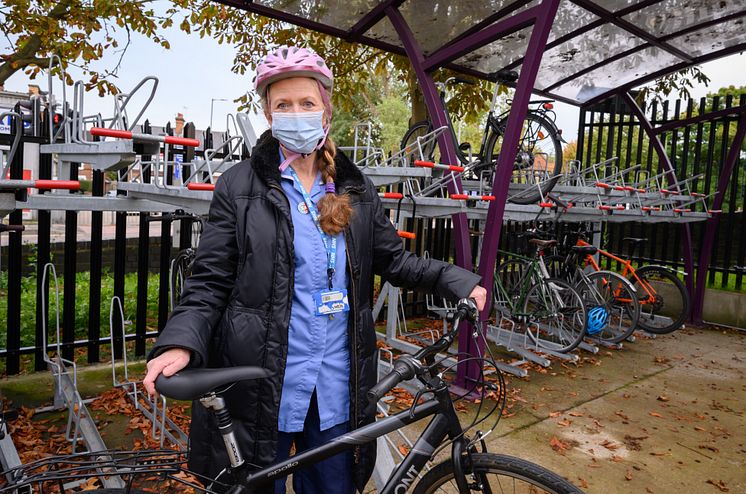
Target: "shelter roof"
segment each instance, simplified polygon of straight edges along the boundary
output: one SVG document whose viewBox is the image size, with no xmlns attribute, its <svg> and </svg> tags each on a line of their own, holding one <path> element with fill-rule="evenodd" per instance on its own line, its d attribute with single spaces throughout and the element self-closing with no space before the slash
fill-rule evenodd
<svg viewBox="0 0 746 494">
<path fill-rule="evenodd" d="M 674 71 L 746 49 L 746 0 L 561 0 L 548 40 L 534 88 L 538 92 L 574 104 L 594 102 Z M 424 65 L 428 70 L 444 66 L 484 79 L 490 79 L 500 69 L 520 70 L 534 24 L 532 16 L 541 5 L 540 0 L 270 0 L 218 0 L 222 3 L 388 51 L 404 54 L 403 44 L 385 13 L 387 8 L 397 8 L 409 26 L 425 57 Z M 496 33 L 502 25 L 500 36 L 483 36 L 483 45 L 465 52 L 459 48 L 471 46 L 479 31 Z"/>
</svg>

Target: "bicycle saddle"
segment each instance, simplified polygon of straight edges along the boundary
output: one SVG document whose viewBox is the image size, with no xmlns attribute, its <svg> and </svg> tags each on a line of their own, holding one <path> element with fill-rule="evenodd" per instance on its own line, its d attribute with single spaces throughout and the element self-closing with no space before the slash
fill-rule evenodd
<svg viewBox="0 0 746 494">
<path fill-rule="evenodd" d="M 517 71 L 511 70 L 500 70 L 493 74 L 498 83 L 513 83 L 518 80 L 519 75 Z"/>
<path fill-rule="evenodd" d="M 648 241 L 648 239 L 646 238 L 641 238 L 625 237 L 624 239 L 623 237 L 623 242 L 627 242 L 635 245 L 642 244 Z"/>
<path fill-rule="evenodd" d="M 271 376 L 271 372 L 261 367 L 245 366 L 214 369 L 193 369 L 183 370 L 170 377 L 159 375 L 155 382 L 155 386 L 158 392 L 169 398 L 187 401 L 195 400 L 220 387 L 240 381 L 264 378 Z"/>
<path fill-rule="evenodd" d="M 545 248 L 553 246 L 557 244 L 557 240 L 542 240 L 537 238 L 533 238 L 529 240 L 529 244 L 535 245 L 540 248 Z"/>
<path fill-rule="evenodd" d="M 574 252 L 584 256 L 587 255 L 594 255 L 598 250 L 598 248 L 594 246 L 572 246 L 571 249 Z"/>
</svg>

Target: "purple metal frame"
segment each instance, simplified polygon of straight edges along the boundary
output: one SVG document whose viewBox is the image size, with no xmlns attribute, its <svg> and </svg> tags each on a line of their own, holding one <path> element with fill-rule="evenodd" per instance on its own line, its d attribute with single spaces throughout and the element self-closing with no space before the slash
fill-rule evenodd
<svg viewBox="0 0 746 494">
<path fill-rule="evenodd" d="M 658 155 L 660 164 L 664 169 L 668 183 L 672 186 L 676 184 L 677 180 L 672 163 L 655 129 L 643 111 L 634 99 L 627 91 L 620 95 L 629 107 L 640 123 L 642 128 L 648 136 L 654 149 Z M 691 231 L 690 227 L 688 223 L 683 223 L 681 233 L 684 262 L 686 273 L 685 279 L 687 290 L 691 298 L 694 292 L 694 274 L 693 251 Z"/>
<path fill-rule="evenodd" d="M 588 105 L 618 94 L 626 99 L 652 141 L 670 183 L 675 182 L 672 166 L 664 147 L 655 134 L 662 129 L 654 129 L 642 111 L 626 92 L 631 88 L 677 70 L 744 50 L 746 43 L 696 57 L 692 57 L 665 42 L 683 32 L 661 37 L 652 36 L 621 18 L 628 13 L 662 0 L 643 0 L 613 14 L 587 0 L 570 0 L 598 15 L 600 19 L 546 44 L 561 0 L 543 0 L 540 5 L 501 20 L 521 6 L 517 2 L 484 19 L 446 43 L 426 58 L 398 8 L 406 0 L 384 0 L 362 17 L 347 31 L 246 0 L 215 0 L 222 3 L 351 41 L 357 41 L 383 50 L 408 56 L 413 66 L 433 123 L 437 128 L 448 123 L 430 72 L 442 66 L 484 79 L 490 79 L 490 75 L 452 63 L 457 58 L 506 34 L 529 25 L 534 25 L 525 56 L 507 68 L 523 65 L 509 115 L 492 192 L 497 199 L 490 203 L 478 269 L 488 293 L 488 302 L 482 314 L 484 321 L 491 310 L 492 281 L 510 177 L 517 150 L 523 119 L 532 91 L 573 105 L 578 102 L 544 91 L 533 89 L 543 54 L 549 46 L 555 46 L 604 22 L 610 22 L 646 40 L 645 46 L 655 45 L 683 59 L 681 63 L 644 76 L 598 96 L 583 105 Z M 472 269 L 472 263 L 466 216 L 458 214 L 453 216 L 456 244 L 456 263 L 468 269 Z M 402 41 L 403 48 L 365 36 L 366 32 L 386 15 Z M 693 293 L 693 254 L 689 226 L 685 225 L 682 234 L 689 293 Z M 466 365 L 458 365 L 457 385 L 465 386 L 466 380 L 479 378 L 480 369 L 476 362 L 468 361 Z M 438 141 L 443 161 L 457 163 L 455 145 L 445 133 Z M 482 348 L 473 348 L 467 331 L 461 333 L 459 350 L 473 355 L 481 354 Z M 717 217 L 708 222 L 703 253 L 711 249 L 717 225 Z M 718 190 L 724 190 L 737 157 L 732 147 L 727 164 L 730 168 L 720 178 Z M 739 17 L 743 13 L 736 13 L 723 18 L 687 28 L 686 32 Z M 742 141 L 746 126 L 743 112 L 737 133 Z M 700 273 L 709 263 L 709 251 L 700 261 Z M 460 180 L 448 185 L 450 193 L 460 190 Z M 697 277 L 699 291 L 704 292 L 704 275 Z"/>
<path fill-rule="evenodd" d="M 431 76 L 423 69 L 424 56 L 409 27 L 400 12 L 392 7 L 387 7 L 386 14 L 400 38 L 415 71 L 434 129 L 449 125 L 444 108 L 440 100 L 438 91 Z M 467 217 L 465 213 L 460 213 L 452 216 L 455 232 L 455 260 L 458 265 L 471 270 L 473 265 L 469 241 Z M 441 152 L 441 159 L 445 162 L 451 164 L 459 163 L 454 143 L 450 139 L 448 133 L 442 133 L 438 138 L 438 145 Z M 448 193 L 459 193 L 462 189 L 460 177 L 448 183 Z"/>
<path fill-rule="evenodd" d="M 449 125 L 436 88 L 428 71 L 490 42 L 505 34 L 534 23 L 534 27 L 529 41 L 527 55 L 512 103 L 497 167 L 498 172 L 493 185 L 492 193 L 497 199 L 490 203 L 480 257 L 479 273 L 488 292 L 487 304 L 482 312 L 482 320 L 486 321 L 491 311 L 492 301 L 492 282 L 505 206 L 513 165 L 517 154 L 522 124 L 551 28 L 560 0 L 544 0 L 540 5 L 464 37 L 426 59 L 401 13 L 395 8 L 387 8 L 386 13 L 399 36 L 411 61 L 424 96 L 434 127 Z M 484 344 L 481 338 L 476 348 L 468 331 L 462 331 L 459 338 L 459 360 L 466 360 L 464 365 L 458 365 L 456 385 L 464 387 L 478 379 L 481 372 L 480 364 L 463 355 L 483 355 Z M 463 267 L 471 269 L 471 258 L 468 252 L 469 238 L 464 215 L 455 215 L 456 262 Z M 438 141 L 443 159 L 450 163 L 457 163 L 455 145 L 448 134 L 442 134 Z"/>
<path fill-rule="evenodd" d="M 702 323 L 705 290 L 707 282 L 707 274 L 712 256 L 720 215 L 715 213 L 707 222 L 703 239 L 701 246 L 696 281 L 696 287 L 692 301 L 692 314 L 691 319 L 696 323 Z M 722 206 L 725 194 L 735 167 L 739 160 L 742 144 L 746 135 L 746 110 L 740 106 L 740 116 L 735 136 L 732 142 L 718 179 L 717 194 L 713 202 L 712 209 L 719 210 Z"/>
</svg>

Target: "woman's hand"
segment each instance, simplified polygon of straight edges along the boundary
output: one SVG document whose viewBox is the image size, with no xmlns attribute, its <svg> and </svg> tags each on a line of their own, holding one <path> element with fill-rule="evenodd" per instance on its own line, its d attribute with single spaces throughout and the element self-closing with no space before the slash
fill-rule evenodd
<svg viewBox="0 0 746 494">
<path fill-rule="evenodd" d="M 147 374 L 143 380 L 143 384 L 146 390 L 149 395 L 155 395 L 156 392 L 154 384 L 157 377 L 162 373 L 164 376 L 169 377 L 187 366 L 191 356 L 190 351 L 182 348 L 173 348 L 164 352 L 147 363 Z"/>
<path fill-rule="evenodd" d="M 487 293 L 486 289 L 479 285 L 477 285 L 472 291 L 468 297 L 475 300 L 477 308 L 480 312 L 485 308 L 486 302 Z"/>
</svg>

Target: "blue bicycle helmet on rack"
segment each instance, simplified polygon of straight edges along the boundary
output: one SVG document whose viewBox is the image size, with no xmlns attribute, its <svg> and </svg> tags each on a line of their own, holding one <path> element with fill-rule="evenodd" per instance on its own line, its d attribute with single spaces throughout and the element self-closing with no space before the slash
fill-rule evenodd
<svg viewBox="0 0 746 494">
<path fill-rule="evenodd" d="M 596 306 L 588 310 L 587 315 L 587 334 L 594 335 L 602 331 L 602 330 L 607 324 L 609 316 L 608 312 L 604 306 Z"/>
</svg>

